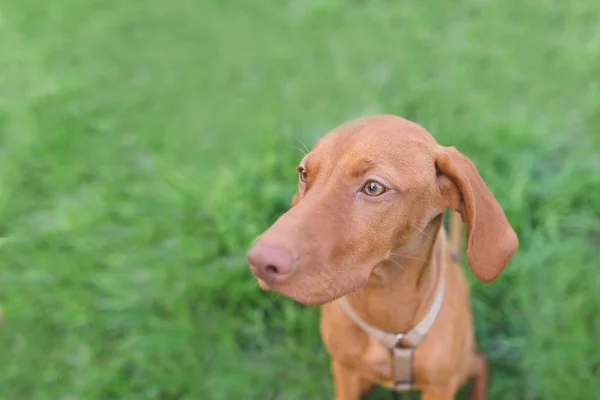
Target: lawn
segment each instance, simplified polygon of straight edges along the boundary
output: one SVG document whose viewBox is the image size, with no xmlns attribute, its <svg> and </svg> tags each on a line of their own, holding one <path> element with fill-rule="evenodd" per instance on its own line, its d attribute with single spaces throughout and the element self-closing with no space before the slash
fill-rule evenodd
<svg viewBox="0 0 600 400">
<path fill-rule="evenodd" d="M 328 359 L 318 335 L 318 308 L 301 306 L 276 294 L 261 292 L 250 275 L 244 255 L 252 239 L 287 209 L 295 186 L 301 143 L 311 146 L 317 138 L 346 119 L 376 113 L 395 113 L 420 123 L 443 144 L 456 146 L 476 163 L 520 237 L 521 248 L 501 278 L 489 285 L 477 283 L 470 272 L 478 342 L 488 356 L 491 370 L 489 399 L 593 399 L 600 393 L 600 13 L 599 1 L 418 1 L 196 1 L 0 0 L 0 300 L 7 318 L 0 332 L 0 400 L 186 399 L 331 399 Z M 380 388 L 367 397 L 371 400 L 396 398 Z"/>
</svg>

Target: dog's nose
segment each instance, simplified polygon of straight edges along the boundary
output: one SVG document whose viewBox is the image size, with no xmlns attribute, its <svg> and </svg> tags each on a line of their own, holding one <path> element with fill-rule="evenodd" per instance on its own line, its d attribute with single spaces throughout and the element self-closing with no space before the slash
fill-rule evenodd
<svg viewBox="0 0 600 400">
<path fill-rule="evenodd" d="M 269 244 L 263 244 L 258 241 L 250 250 L 247 255 L 248 262 L 250 263 L 254 274 L 268 284 L 282 281 L 292 275 L 296 267 L 296 259 L 290 250 L 281 245 Z"/>
</svg>

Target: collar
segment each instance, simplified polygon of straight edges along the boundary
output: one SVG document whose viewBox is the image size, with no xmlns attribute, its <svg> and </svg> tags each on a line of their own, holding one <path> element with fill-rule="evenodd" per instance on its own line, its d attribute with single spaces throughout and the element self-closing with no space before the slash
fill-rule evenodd
<svg viewBox="0 0 600 400">
<path fill-rule="evenodd" d="M 440 284 L 435 297 L 426 315 L 411 329 L 405 333 L 397 333 L 381 330 L 368 324 L 358 316 L 344 297 L 340 298 L 340 304 L 351 319 L 359 326 L 369 334 L 375 338 L 388 349 L 392 350 L 398 346 L 400 341 L 403 340 L 410 343 L 410 347 L 417 347 L 425 337 L 433 324 L 441 308 L 443 300 L 445 288 L 445 282 L 444 271 L 442 270 L 442 276 Z"/>
<path fill-rule="evenodd" d="M 413 354 L 417 346 L 422 342 L 434 323 L 439 313 L 443 302 L 445 287 L 445 278 L 446 268 L 442 267 L 440 271 L 441 275 L 440 283 L 433 301 L 426 315 L 411 329 L 407 332 L 403 333 L 398 333 L 386 331 L 377 328 L 370 325 L 360 318 L 350 306 L 345 297 L 342 297 L 339 301 L 340 306 L 354 322 L 366 332 L 377 340 L 392 352 L 392 370 L 393 382 L 392 389 L 399 391 L 413 390 Z M 445 254 L 445 245 L 444 250 L 440 254 Z M 408 342 L 408 346 L 403 344 Z"/>
</svg>

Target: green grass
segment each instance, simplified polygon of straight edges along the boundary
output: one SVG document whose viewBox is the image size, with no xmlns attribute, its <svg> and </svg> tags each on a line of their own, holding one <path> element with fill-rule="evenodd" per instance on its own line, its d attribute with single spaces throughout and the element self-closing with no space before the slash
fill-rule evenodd
<svg viewBox="0 0 600 400">
<path fill-rule="evenodd" d="M 521 249 L 500 279 L 487 286 L 471 277 L 478 341 L 491 361 L 490 399 L 592 399 L 600 392 L 600 163 L 600 11 L 597 1 L 368 1 L 96 1 L 0 0 L 0 299 L 7 317 L 0 334 L 0 399 L 41 399 L 328 399 L 332 392 L 327 357 L 317 334 L 318 309 L 303 307 L 277 295 L 261 293 L 249 274 L 244 254 L 251 240 L 286 210 L 295 185 L 299 140 L 312 145 L 319 136 L 348 118 L 375 113 L 396 113 L 423 124 L 444 145 L 454 145 L 474 160 L 520 236 Z M 377 389 L 368 399 L 393 399 L 389 392 Z"/>
</svg>

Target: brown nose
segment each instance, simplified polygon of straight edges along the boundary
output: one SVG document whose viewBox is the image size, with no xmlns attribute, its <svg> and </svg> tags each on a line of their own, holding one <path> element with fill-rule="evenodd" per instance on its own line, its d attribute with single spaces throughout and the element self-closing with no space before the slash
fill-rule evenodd
<svg viewBox="0 0 600 400">
<path fill-rule="evenodd" d="M 268 284 L 281 281 L 292 275 L 296 267 L 296 259 L 290 250 L 280 245 L 264 244 L 257 242 L 250 250 L 247 255 L 247 259 L 251 265 L 253 273 Z"/>
</svg>

